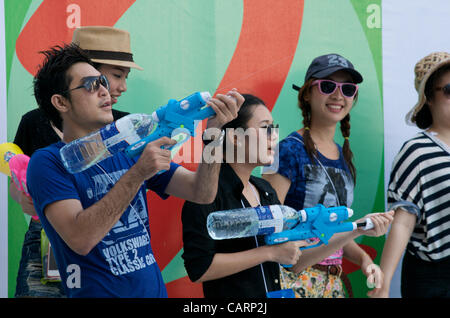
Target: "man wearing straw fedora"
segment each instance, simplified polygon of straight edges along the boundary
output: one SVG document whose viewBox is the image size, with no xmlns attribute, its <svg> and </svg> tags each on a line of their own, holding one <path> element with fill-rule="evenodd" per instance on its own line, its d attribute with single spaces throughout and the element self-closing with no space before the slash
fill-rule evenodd
<svg viewBox="0 0 450 318">
<path fill-rule="evenodd" d="M 116 104 L 120 96 L 127 91 L 127 78 L 131 68 L 142 70 L 142 68 L 134 62 L 131 47 L 130 32 L 112 27 L 102 26 L 85 26 L 76 29 L 73 35 L 72 42 L 77 43 L 81 48 L 86 50 L 94 63 L 94 67 L 107 77 L 110 87 L 111 103 Z M 52 281 L 45 284 L 40 282 L 45 278 L 42 274 L 41 247 L 41 236 L 42 226 L 39 220 L 31 219 L 28 230 L 25 235 L 17 278 L 15 297 L 64 297 L 64 290 L 59 282 Z M 62 136 L 61 128 L 47 119 L 38 107 L 22 116 L 14 141 L 23 151 L 27 155 L 31 157 L 35 150 L 43 148 L 61 140 Z M 20 204 L 24 213 L 36 217 L 36 212 L 30 198 L 23 193 L 19 192 L 11 181 L 10 190 L 11 197 Z M 113 109 L 112 113 L 115 121 L 129 113 L 126 112 Z"/>
</svg>

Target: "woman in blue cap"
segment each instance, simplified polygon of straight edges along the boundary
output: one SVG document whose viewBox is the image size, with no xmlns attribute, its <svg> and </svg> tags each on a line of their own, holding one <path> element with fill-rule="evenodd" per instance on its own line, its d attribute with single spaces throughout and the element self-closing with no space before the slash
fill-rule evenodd
<svg viewBox="0 0 450 318">
<path fill-rule="evenodd" d="M 264 176 L 276 190 L 281 202 L 298 210 L 320 204 L 327 207 L 344 205 L 350 207 L 353 201 L 353 193 L 356 176 L 356 171 L 352 161 L 353 155 L 349 144 L 350 130 L 350 112 L 357 99 L 358 85 L 364 79 L 349 60 L 337 54 L 327 54 L 315 58 L 308 68 L 303 86 L 292 85 L 298 92 L 298 104 L 303 116 L 303 128 L 293 132 L 279 143 L 279 161 L 278 170 L 274 171 L 266 170 Z M 334 237 L 335 243 L 304 251 L 302 258 L 289 272 L 285 271 L 289 279 L 287 288 L 293 288 L 298 297 L 345 297 L 344 284 L 350 297 L 352 296 L 351 286 L 348 279 L 342 271 L 342 260 L 344 256 L 354 263 L 360 265 L 365 275 L 379 283 L 382 279 L 382 273 L 365 251 L 352 240 L 362 233 L 357 231 Z M 386 230 L 388 225 L 392 220 L 392 211 L 372 219 L 376 222 L 383 222 Z M 344 140 L 342 147 L 333 140 L 338 123 Z M 383 235 L 384 233 L 369 233 L 375 236 Z"/>
</svg>

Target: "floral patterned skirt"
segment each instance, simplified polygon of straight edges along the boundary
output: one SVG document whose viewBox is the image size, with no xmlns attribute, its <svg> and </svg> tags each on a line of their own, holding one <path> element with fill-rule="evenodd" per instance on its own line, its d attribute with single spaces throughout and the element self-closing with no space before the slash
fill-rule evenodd
<svg viewBox="0 0 450 318">
<path fill-rule="evenodd" d="M 281 270 L 281 287 L 284 289 L 293 289 L 295 293 L 296 298 L 345 298 L 346 295 L 342 279 L 337 275 L 330 274 L 312 267 L 309 267 L 298 274 L 288 271 L 283 268 Z"/>
</svg>

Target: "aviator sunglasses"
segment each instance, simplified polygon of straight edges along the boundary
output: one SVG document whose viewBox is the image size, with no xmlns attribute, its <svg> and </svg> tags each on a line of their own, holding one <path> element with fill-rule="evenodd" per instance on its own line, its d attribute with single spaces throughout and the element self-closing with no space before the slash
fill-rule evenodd
<svg viewBox="0 0 450 318">
<path fill-rule="evenodd" d="M 358 85 L 357 85 L 353 83 L 339 83 L 331 80 L 325 79 L 321 80 L 316 80 L 311 84 L 314 85 L 318 85 L 319 91 L 321 94 L 326 95 L 330 95 L 334 93 L 336 91 L 337 87 L 339 87 L 341 92 L 344 97 L 350 98 L 354 97 L 356 93 L 358 90 Z"/>
<path fill-rule="evenodd" d="M 109 91 L 110 88 L 108 79 L 104 75 L 100 75 L 98 76 L 91 76 L 83 78 L 83 84 L 79 86 L 65 91 L 62 93 L 66 93 L 70 91 L 82 88 L 85 88 L 87 92 L 92 93 L 93 93 L 99 90 L 100 86 L 103 86 Z"/>
<path fill-rule="evenodd" d="M 437 92 L 438 91 L 442 90 L 444 94 L 447 99 L 450 99 L 450 83 L 446 84 L 445 86 L 441 87 L 436 87 Z"/>
</svg>

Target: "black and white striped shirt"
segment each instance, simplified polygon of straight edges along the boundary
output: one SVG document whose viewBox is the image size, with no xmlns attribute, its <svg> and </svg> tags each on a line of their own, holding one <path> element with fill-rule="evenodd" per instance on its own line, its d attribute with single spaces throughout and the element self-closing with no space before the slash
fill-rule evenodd
<svg viewBox="0 0 450 318">
<path fill-rule="evenodd" d="M 390 209 L 401 208 L 417 216 L 417 222 L 407 247 L 409 252 L 426 261 L 437 261 L 450 257 L 450 148 L 431 133 L 421 132 L 404 144 L 394 160 L 388 188 L 388 204 Z"/>
</svg>

